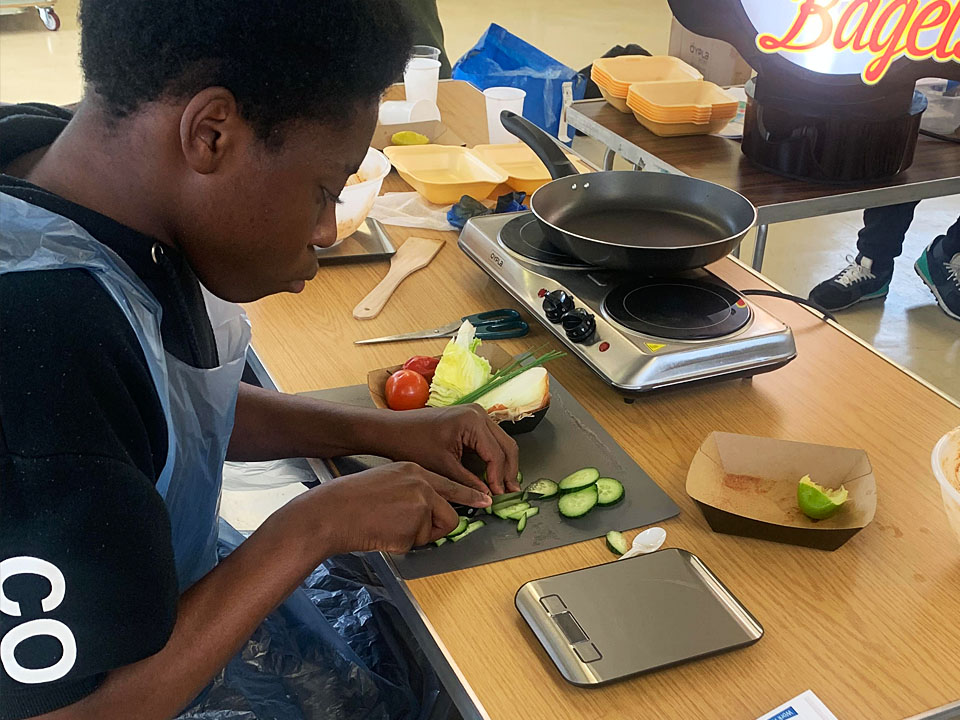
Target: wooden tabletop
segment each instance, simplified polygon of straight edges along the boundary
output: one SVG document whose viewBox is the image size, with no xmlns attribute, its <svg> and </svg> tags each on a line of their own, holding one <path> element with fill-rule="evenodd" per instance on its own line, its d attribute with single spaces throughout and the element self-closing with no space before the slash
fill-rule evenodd
<svg viewBox="0 0 960 720">
<path fill-rule="evenodd" d="M 442 645 L 482 705 L 481 715 L 496 719 L 622 720 L 626 718 L 755 718 L 810 687 L 839 718 L 900 718 L 959 699 L 960 686 L 960 545 L 948 526 L 928 457 L 939 436 L 960 423 L 960 409 L 834 326 L 783 300 L 753 299 L 793 328 L 800 355 L 785 368 L 755 378 L 648 396 L 630 406 L 572 355 L 550 365 L 551 372 L 680 506 L 681 516 L 665 522 L 669 545 L 695 552 L 762 623 L 767 634 L 752 647 L 595 689 L 580 689 L 565 683 L 515 609 L 513 599 L 518 588 L 528 580 L 611 561 L 601 539 L 406 583 Z M 355 339 L 436 326 L 471 312 L 518 305 L 456 247 L 456 234 L 387 228 L 396 243 L 413 234 L 445 239 L 447 243 L 430 266 L 408 278 L 376 320 L 354 321 L 350 311 L 386 272 L 387 262 L 323 268 L 301 295 L 276 295 L 249 305 L 255 351 L 282 390 L 295 392 L 363 383 L 369 369 L 398 364 L 413 354 L 440 353 L 442 340 L 355 347 Z M 684 490 L 686 472 L 699 444 L 714 429 L 865 449 L 875 469 L 879 500 L 875 522 L 833 553 L 714 534 Z M 472 144 L 486 141 L 482 96 L 461 83 L 443 83 L 439 99 L 445 121 Z M 740 288 L 766 286 L 755 274 L 727 258 L 710 268 L 724 280 Z M 532 319 L 530 337 L 502 343 L 512 353 L 554 340 Z M 403 182 L 391 175 L 385 190 L 404 189 Z M 644 608 L 634 607 L 617 622 L 627 623 Z"/>
<path fill-rule="evenodd" d="M 960 178 L 960 144 L 946 142 L 920 135 L 914 161 L 910 168 L 891 179 L 880 183 L 851 186 L 835 186 L 806 182 L 783 177 L 761 169 L 742 154 L 739 141 L 708 135 L 667 138 L 656 136 L 637 122 L 633 115 L 620 112 L 603 100 L 576 103 L 575 110 L 586 118 L 689 175 L 724 185 L 743 194 L 761 210 L 775 206 L 806 201 L 857 195 L 879 190 L 876 200 L 859 199 L 851 205 L 836 203 L 836 208 L 812 214 L 825 214 L 847 210 L 853 207 L 868 207 L 895 201 L 899 202 L 959 192 L 960 183 L 941 183 L 942 191 L 929 186 L 923 193 L 921 185 Z M 812 216 L 799 211 L 783 219 Z M 898 190 L 902 199 L 897 200 L 890 190 Z"/>
</svg>

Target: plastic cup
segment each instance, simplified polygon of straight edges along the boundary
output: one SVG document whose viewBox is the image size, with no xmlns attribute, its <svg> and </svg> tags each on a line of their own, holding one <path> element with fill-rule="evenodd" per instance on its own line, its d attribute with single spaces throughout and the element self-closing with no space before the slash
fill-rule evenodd
<svg viewBox="0 0 960 720">
<path fill-rule="evenodd" d="M 432 121 L 441 119 L 439 110 L 435 104 L 424 99 L 416 102 L 404 101 L 385 101 L 381 103 L 379 110 L 379 124 L 384 125 L 391 125 L 424 122 Z"/>
<path fill-rule="evenodd" d="M 439 78 L 440 62 L 431 58 L 415 57 L 410 59 L 404 73 L 404 83 L 407 102 L 416 102 L 422 100 L 427 100 L 435 105 L 437 101 L 437 94 Z"/>
<path fill-rule="evenodd" d="M 949 522 L 960 542 L 960 426 L 942 437 L 933 450 L 931 461 L 934 474 L 940 487 L 945 511 Z"/>
<path fill-rule="evenodd" d="M 483 92 L 485 98 L 489 139 L 490 144 L 512 143 L 519 142 L 518 138 L 506 130 L 500 120 L 500 115 L 503 110 L 510 110 L 518 115 L 522 115 L 525 91 L 517 88 L 507 87 L 490 87 Z"/>
<path fill-rule="evenodd" d="M 439 61 L 441 52 L 439 48 L 427 45 L 414 45 L 409 58 L 426 58 Z"/>
</svg>

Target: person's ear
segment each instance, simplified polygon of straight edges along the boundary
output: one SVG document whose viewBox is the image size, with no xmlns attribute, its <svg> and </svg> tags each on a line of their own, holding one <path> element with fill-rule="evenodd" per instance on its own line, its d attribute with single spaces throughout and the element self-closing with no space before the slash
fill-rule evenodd
<svg viewBox="0 0 960 720">
<path fill-rule="evenodd" d="M 220 87 L 209 87 L 194 95 L 181 113 L 179 132 L 181 149 L 187 165 L 196 172 L 203 174 L 215 172 L 224 160 L 225 156 L 242 144 L 244 136 L 249 134 L 249 130 L 240 115 L 235 97 L 228 89 Z"/>
</svg>

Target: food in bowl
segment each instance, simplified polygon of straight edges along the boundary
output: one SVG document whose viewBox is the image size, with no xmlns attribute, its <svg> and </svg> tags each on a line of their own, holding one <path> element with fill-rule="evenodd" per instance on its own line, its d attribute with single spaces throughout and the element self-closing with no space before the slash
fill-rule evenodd
<svg viewBox="0 0 960 720">
<path fill-rule="evenodd" d="M 339 196 L 340 202 L 336 207 L 337 233 L 336 244 L 353 234 L 365 221 L 381 189 L 384 178 L 388 175 L 391 169 L 391 163 L 384 154 L 373 148 L 369 148 L 366 155 L 357 172 L 349 178 Z"/>
</svg>

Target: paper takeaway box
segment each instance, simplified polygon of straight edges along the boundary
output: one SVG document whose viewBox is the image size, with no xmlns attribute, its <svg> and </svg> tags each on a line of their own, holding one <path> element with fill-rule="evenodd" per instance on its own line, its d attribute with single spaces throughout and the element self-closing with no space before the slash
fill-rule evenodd
<svg viewBox="0 0 960 720">
<path fill-rule="evenodd" d="M 827 550 L 837 549 L 872 521 L 876 512 L 877 494 L 875 479 L 866 453 L 861 450 L 718 432 L 708 436 L 697 452 L 688 472 L 686 487 L 687 493 L 696 502 L 712 529 L 717 532 Z M 797 484 L 804 475 L 827 488 L 847 487 L 849 498 L 837 514 L 825 520 L 815 521 L 802 514 L 797 503 Z"/>
</svg>

